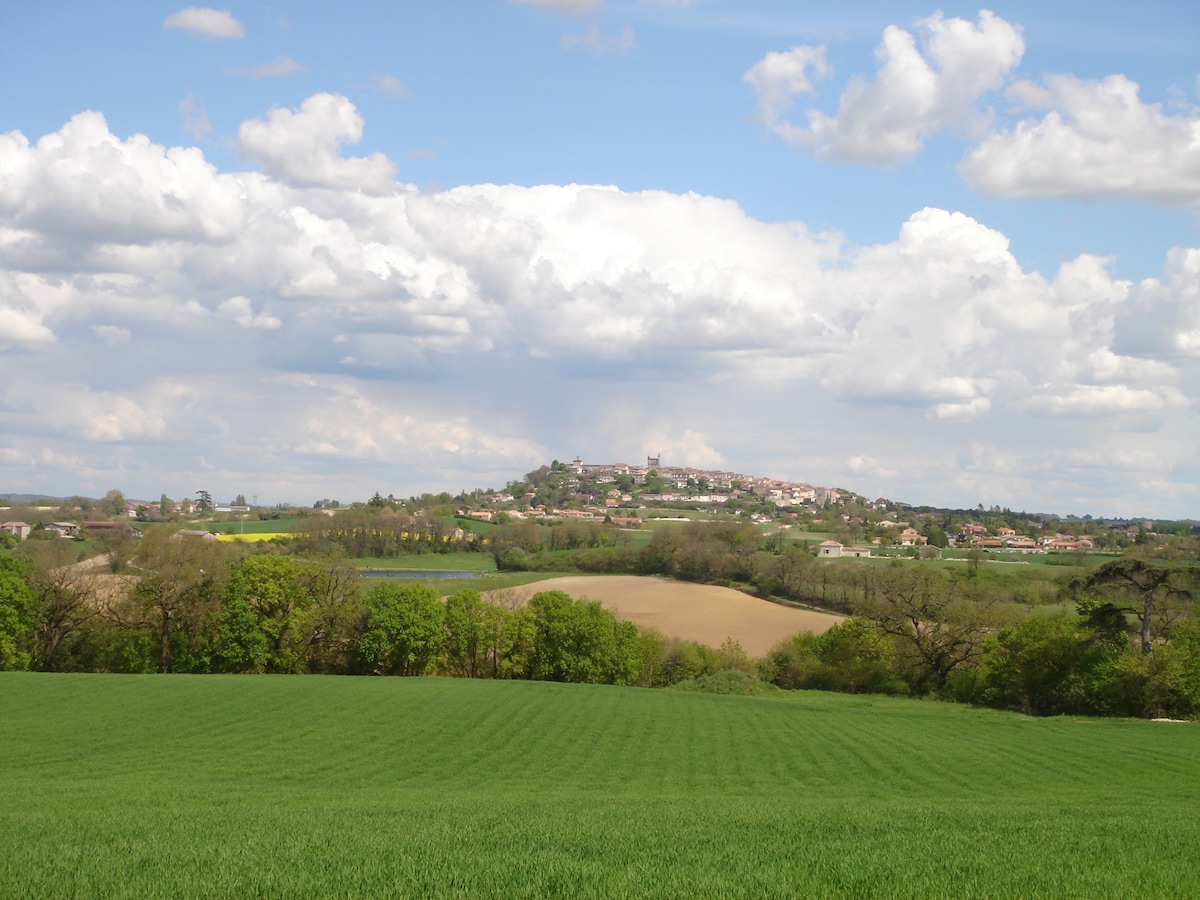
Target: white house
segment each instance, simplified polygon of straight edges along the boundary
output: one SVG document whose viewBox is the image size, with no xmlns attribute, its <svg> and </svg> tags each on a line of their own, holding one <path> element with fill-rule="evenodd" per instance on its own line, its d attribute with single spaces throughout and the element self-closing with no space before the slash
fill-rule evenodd
<svg viewBox="0 0 1200 900">
<path fill-rule="evenodd" d="M 21 540 L 28 538 L 32 528 L 28 523 L 14 521 L 0 524 L 0 532 L 15 535 Z"/>
<path fill-rule="evenodd" d="M 827 540 L 818 544 L 818 556 L 824 558 L 840 558 L 844 557 L 859 558 L 866 558 L 871 556 L 871 549 L 864 547 L 847 547 L 834 540 Z"/>
</svg>

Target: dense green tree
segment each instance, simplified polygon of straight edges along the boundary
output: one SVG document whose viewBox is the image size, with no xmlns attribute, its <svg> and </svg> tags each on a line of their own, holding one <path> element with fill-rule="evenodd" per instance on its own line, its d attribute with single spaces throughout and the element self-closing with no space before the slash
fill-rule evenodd
<svg viewBox="0 0 1200 900">
<path fill-rule="evenodd" d="M 334 562 L 306 561 L 284 556 L 261 555 L 233 564 L 216 625 L 218 639 L 214 665 L 221 671 L 298 673 L 303 672 L 344 673 L 352 669 L 363 611 L 358 593 L 358 576 L 351 568 Z"/>
<path fill-rule="evenodd" d="M 1148 715 L 1181 718 L 1194 718 L 1200 715 L 1200 622 L 1193 619 L 1180 622 L 1171 631 L 1170 640 L 1156 649 L 1150 656 L 1142 658 L 1145 671 L 1143 712 Z"/>
<path fill-rule="evenodd" d="M 908 688 L 905 682 L 893 669 L 895 654 L 886 637 L 864 620 L 852 617 L 819 635 L 804 631 L 776 645 L 761 662 L 760 674 L 766 680 L 786 689 L 810 689 L 857 693 L 906 693 Z"/>
<path fill-rule="evenodd" d="M 125 596 L 123 583 L 104 585 L 99 573 L 103 571 L 99 566 L 78 563 L 72 544 L 56 539 L 43 541 L 26 541 L 15 552 L 28 561 L 27 578 L 36 598 L 31 668 L 41 671 L 56 671 L 76 668 L 76 645 L 85 638 L 90 626 L 100 613 L 102 601 L 108 602 Z"/>
<path fill-rule="evenodd" d="M 691 679 L 712 675 L 722 670 L 725 661 L 720 652 L 699 642 L 677 639 L 667 642 L 666 655 L 661 668 L 664 673 L 663 684 L 672 684 Z"/>
<path fill-rule="evenodd" d="M 484 611 L 483 633 L 486 646 L 486 672 L 491 678 L 527 678 L 535 642 L 536 632 L 532 613 L 526 606 L 489 602 Z"/>
<path fill-rule="evenodd" d="M 321 561 L 309 561 L 299 575 L 302 586 L 314 604 L 313 614 L 309 618 L 309 627 L 306 637 L 308 652 L 307 671 L 332 673 L 348 671 L 352 667 L 361 633 L 361 626 L 366 614 L 360 590 L 360 578 L 354 568 L 334 558 Z"/>
<path fill-rule="evenodd" d="M 641 650 L 636 626 L 618 619 L 598 602 L 576 601 L 561 591 L 536 593 L 529 601 L 535 627 L 535 642 L 529 673 L 536 680 L 590 683 L 632 684 L 638 681 Z"/>
<path fill-rule="evenodd" d="M 107 515 L 115 517 L 125 515 L 126 498 L 120 490 L 112 489 L 107 492 L 105 496 L 100 502 L 99 506 L 102 512 Z"/>
<path fill-rule="evenodd" d="M 482 677 L 487 671 L 489 610 L 490 606 L 477 591 L 463 590 L 453 594 L 445 600 L 445 660 L 447 668 L 453 674 L 471 678 Z"/>
<path fill-rule="evenodd" d="M 381 583 L 370 589 L 365 599 L 367 618 L 360 649 L 363 658 L 376 674 L 407 676 L 426 674 L 438 661 L 445 638 L 443 605 L 436 591 L 427 585 Z"/>
<path fill-rule="evenodd" d="M 928 539 L 928 545 L 940 548 L 945 548 L 949 546 L 949 540 L 944 530 L 931 518 L 930 518 L 923 527 L 922 532 Z"/>
<path fill-rule="evenodd" d="M 134 583 L 127 596 L 108 596 L 101 599 L 106 616 L 120 627 L 153 633 L 156 637 L 158 670 L 165 673 L 176 670 L 176 657 L 186 656 L 189 663 L 178 670 L 206 670 L 211 617 L 219 605 L 228 569 L 224 561 L 229 551 L 218 542 L 160 529 L 148 533 L 140 542 L 137 555 L 129 567 Z"/>
<path fill-rule="evenodd" d="M 29 667 L 32 655 L 31 649 L 36 613 L 36 595 L 27 580 L 29 564 L 23 560 L 0 556 L 0 670 L 23 670 Z"/>
<path fill-rule="evenodd" d="M 265 642 L 266 652 L 261 671 L 280 673 L 294 673 L 306 671 L 317 603 L 304 582 L 311 564 L 289 557 L 264 555 L 246 559 L 239 565 L 240 577 L 229 586 L 240 591 L 240 596 L 230 596 L 227 602 L 233 602 L 235 610 L 243 599 L 254 614 L 258 628 Z M 247 647 L 258 644 L 248 642 Z"/>
<path fill-rule="evenodd" d="M 639 652 L 640 656 L 638 685 L 645 687 L 660 687 L 669 684 L 666 665 L 668 642 L 664 634 L 656 628 L 643 627 L 638 630 Z"/>
<path fill-rule="evenodd" d="M 989 705 L 1000 706 L 1038 715 L 1071 714 L 1093 714 L 1105 711 L 1105 686 L 1119 657 L 1128 650 L 1123 635 L 1113 642 L 1110 634 L 1079 620 L 1062 616 L 1030 615 L 1015 625 L 1001 630 L 988 645 L 987 670 L 979 699 Z"/>
<path fill-rule="evenodd" d="M 217 643 L 214 661 L 214 670 L 222 672 L 247 673 L 266 671 L 271 656 L 267 635 L 259 626 L 259 619 L 247 596 L 247 588 L 245 575 L 241 567 L 235 565 L 232 570 L 221 611 L 217 619 Z"/>
</svg>

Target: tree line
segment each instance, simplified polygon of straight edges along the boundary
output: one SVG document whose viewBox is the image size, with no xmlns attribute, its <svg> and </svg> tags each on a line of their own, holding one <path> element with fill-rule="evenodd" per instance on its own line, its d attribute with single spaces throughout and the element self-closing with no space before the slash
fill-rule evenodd
<svg viewBox="0 0 1200 900">
<path fill-rule="evenodd" d="M 980 579 L 947 577 L 942 571 L 898 563 L 857 567 L 818 566 L 791 544 L 773 554 L 750 545 L 747 534 L 716 529 L 703 532 L 713 556 L 734 558 L 783 586 L 802 585 L 815 569 L 855 569 L 861 581 L 849 602 L 851 617 L 820 635 L 803 633 L 783 641 L 760 660 L 751 660 L 732 640 L 716 650 L 639 628 L 596 604 L 553 591 L 538 593 L 527 603 L 487 600 L 472 590 L 442 598 L 429 586 L 383 582 L 367 587 L 353 569 L 335 560 L 255 553 L 249 548 L 158 532 L 147 534 L 124 567 L 112 556 L 76 563 L 68 542 L 25 542 L 19 556 L 0 557 L 0 668 L 44 671 L 302 673 L 532 679 L 664 687 L 736 668 L 784 688 L 903 694 L 961 701 L 1032 713 L 1190 717 L 1200 714 L 1200 626 L 1196 610 L 1200 567 L 1122 558 L 1081 574 L 1061 588 L 1061 600 L 1073 602 L 1075 614 L 1021 613 Z M 713 574 L 730 561 L 693 559 L 698 547 L 663 538 L 646 549 L 669 557 L 678 572 Z"/>
<path fill-rule="evenodd" d="M 328 554 L 335 551 L 349 558 L 390 558 L 417 553 L 441 553 L 479 549 L 475 534 L 449 524 L 440 516 L 415 515 L 386 508 L 372 510 L 342 510 L 335 517 L 316 516 L 304 522 L 290 541 L 298 552 Z"/>
<path fill-rule="evenodd" d="M 660 686 L 746 664 L 746 656 L 733 643 L 719 650 L 641 630 L 594 602 L 577 600 L 557 591 L 536 593 L 526 604 L 487 601 L 476 591 L 462 590 L 444 599 L 428 585 L 383 581 L 367 588 L 354 569 L 338 562 L 271 554 L 244 555 L 244 548 L 164 533 L 147 534 L 133 560 L 115 574 L 106 558 L 76 564 L 67 543 L 34 542 L 25 556 L 0 558 L 0 668 L 46 671 L 426 675 Z"/>
<path fill-rule="evenodd" d="M 783 688 L 928 696 L 1043 715 L 1065 714 L 1189 718 L 1200 715 L 1200 627 L 1196 597 L 1200 567 L 1154 566 L 1140 559 L 1115 560 L 1065 585 L 1063 595 L 1075 599 L 1077 615 L 1033 613 L 1018 617 L 986 593 L 955 584 L 934 571 L 891 566 L 875 570 L 864 598 L 855 605 L 856 615 L 821 635 L 802 633 L 778 645 L 759 663 L 759 676 Z"/>
</svg>

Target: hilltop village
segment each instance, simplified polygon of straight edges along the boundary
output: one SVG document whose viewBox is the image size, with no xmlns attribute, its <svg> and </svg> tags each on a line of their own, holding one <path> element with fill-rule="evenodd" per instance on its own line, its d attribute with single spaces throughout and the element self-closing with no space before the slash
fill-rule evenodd
<svg viewBox="0 0 1200 900">
<path fill-rule="evenodd" d="M 648 456 L 644 465 L 555 460 L 498 489 L 478 489 L 401 498 L 376 492 L 369 500 L 344 503 L 325 498 L 303 507 L 285 503 L 263 508 L 240 494 L 229 502 L 215 501 L 208 490 L 177 501 L 163 493 L 157 501 L 128 500 L 120 490 L 111 490 L 103 498 L 27 499 L 0 495 L 0 547 L 11 547 L 31 536 L 99 537 L 121 526 L 135 539 L 143 523 L 173 523 L 201 534 L 215 534 L 247 520 L 333 518 L 355 510 L 388 510 L 430 522 L 458 523 L 443 533 L 456 546 L 472 543 L 480 527 L 530 522 L 551 526 L 571 522 L 602 524 L 619 531 L 643 529 L 649 523 L 701 518 L 739 521 L 782 534 L 822 533 L 828 538 L 813 545 L 814 556 L 832 558 L 898 554 L 936 558 L 944 548 L 973 549 L 1004 554 L 1117 552 L 1136 543 L 1158 543 L 1170 537 L 1188 537 L 1197 530 L 1193 522 L 1155 522 L 1147 519 L 1113 520 L 1019 512 L 994 506 L 952 510 L 910 505 L 881 497 L 872 499 L 850 490 L 729 471 L 665 464 L 661 457 Z"/>
<path fill-rule="evenodd" d="M 997 507 L 949 511 L 910 506 L 881 497 L 873 500 L 850 490 L 727 471 L 665 465 L 660 457 L 650 456 L 644 465 L 555 461 L 498 490 L 479 490 L 459 495 L 455 511 L 458 517 L 499 524 L 522 520 L 589 520 L 627 527 L 641 527 L 647 518 L 664 519 L 671 509 L 706 511 L 715 516 L 737 516 L 759 525 L 829 533 L 831 538 L 817 546 L 817 555 L 824 557 L 865 556 L 892 548 L 932 557 L 949 547 L 1025 553 L 1116 550 L 1154 533 L 1155 523 L 1147 520 L 1108 522 L 1087 517 L 1061 520 L 1053 516 L 1019 513 Z"/>
</svg>

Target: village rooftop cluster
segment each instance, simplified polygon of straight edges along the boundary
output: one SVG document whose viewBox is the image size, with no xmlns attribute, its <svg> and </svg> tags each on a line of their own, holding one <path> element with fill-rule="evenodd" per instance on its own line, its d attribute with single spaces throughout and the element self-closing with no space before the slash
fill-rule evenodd
<svg viewBox="0 0 1200 900">
<path fill-rule="evenodd" d="M 888 508 L 889 500 L 872 501 L 847 491 L 725 471 L 662 465 L 660 457 L 650 456 L 644 466 L 621 463 L 588 464 L 577 458 L 567 465 L 556 461 L 545 470 L 552 488 L 557 491 L 557 504 L 542 503 L 538 490 L 519 490 L 532 485 L 510 483 L 508 491 L 476 491 L 464 497 L 471 501 L 457 510 L 460 515 L 489 522 L 501 514 L 507 519 L 540 518 L 593 518 L 626 525 L 642 524 L 639 516 L 614 514 L 631 507 L 645 509 L 648 504 L 679 504 L 720 507 L 748 495 L 779 507 L 804 507 L 814 510 L 852 498 L 874 509 L 879 503 Z M 755 513 L 752 518 L 763 523 L 774 520 L 769 514 Z"/>
<path fill-rule="evenodd" d="M 659 456 L 647 456 L 645 465 L 553 461 L 500 489 L 465 490 L 455 497 L 446 493 L 399 500 L 391 495 L 343 505 L 335 500 L 317 500 L 308 508 L 282 504 L 272 510 L 247 503 L 244 494 L 227 503 L 214 502 L 208 490 L 176 502 L 163 494 L 159 501 L 129 501 L 116 489 L 98 501 L 74 496 L 53 507 L 48 500 L 23 504 L 24 517 L 0 523 L 0 539 L 19 542 L 41 528 L 49 535 L 79 539 L 113 529 L 119 521 L 232 521 L 253 517 L 279 517 L 284 506 L 293 514 L 335 516 L 348 508 L 389 506 L 418 516 L 433 510 L 465 520 L 496 524 L 524 520 L 543 521 L 584 520 L 611 524 L 619 528 L 640 528 L 647 518 L 671 519 L 673 510 L 707 513 L 711 517 L 734 516 L 758 525 L 829 533 L 830 538 L 815 548 L 821 558 L 864 557 L 890 550 L 931 557 L 948 548 L 1014 553 L 1114 551 L 1154 534 L 1155 523 L 1148 520 L 1109 522 L 1084 518 L 1015 513 L 998 508 L 952 511 L 916 508 L 884 498 L 871 499 L 849 490 L 714 469 L 665 465 Z M 455 532 L 456 539 L 469 540 L 475 535 Z M 1191 532 L 1191 523 L 1175 523 Z"/>
<path fill-rule="evenodd" d="M 463 492 L 455 512 L 461 517 L 490 523 L 526 519 L 588 519 L 628 527 L 640 527 L 648 509 L 658 519 L 669 508 L 698 509 L 742 515 L 760 525 L 776 523 L 784 528 L 809 526 L 832 532 L 837 539 L 818 544 L 818 555 L 829 558 L 870 556 L 872 548 L 895 547 L 928 556 L 937 556 L 944 547 L 1018 553 L 1071 552 L 1115 547 L 1152 532 L 1153 522 L 1105 524 L 1089 519 L 1072 519 L 1070 529 L 1052 528 L 1053 517 L 1012 515 L 1006 510 L 972 510 L 971 515 L 987 524 L 923 512 L 882 497 L 873 500 L 849 490 L 725 471 L 663 465 L 660 457 L 650 456 L 644 466 L 619 463 L 554 462 L 528 474 L 524 482 L 511 482 L 506 489 Z"/>
</svg>

